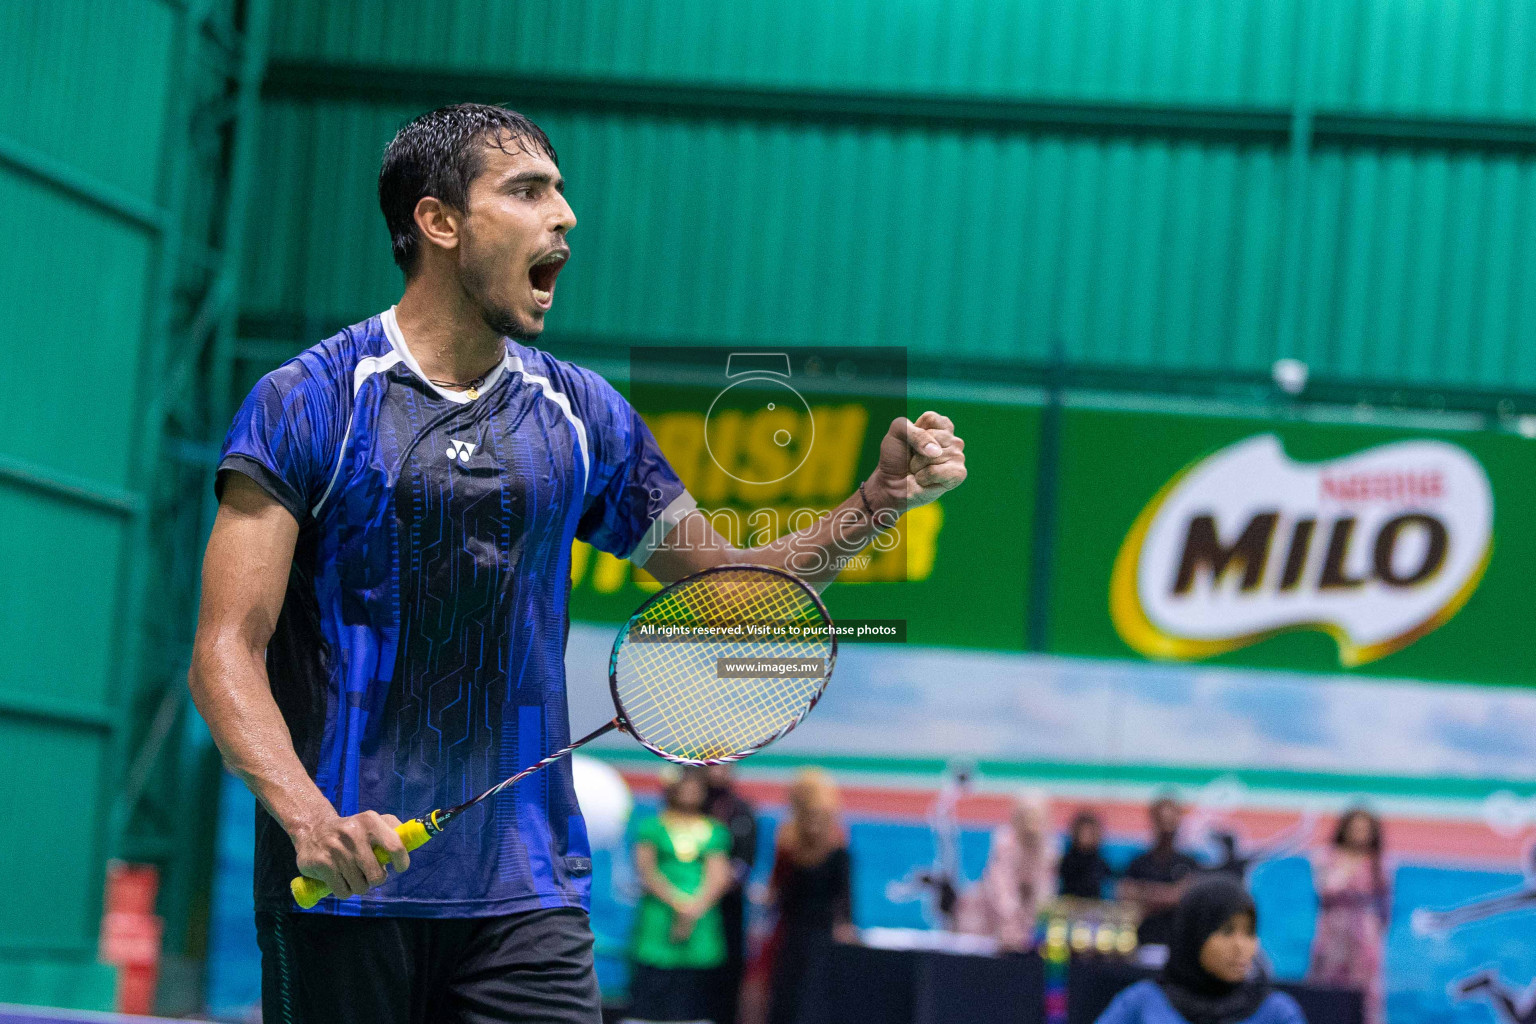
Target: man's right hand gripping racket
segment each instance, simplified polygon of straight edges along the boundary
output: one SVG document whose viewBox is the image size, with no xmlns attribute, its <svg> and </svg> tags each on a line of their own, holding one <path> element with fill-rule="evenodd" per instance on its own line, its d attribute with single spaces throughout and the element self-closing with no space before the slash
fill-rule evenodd
<svg viewBox="0 0 1536 1024">
<path fill-rule="evenodd" d="M 396 830 L 408 851 L 422 846 L 461 814 L 615 728 L 627 733 L 655 754 L 681 765 L 706 765 L 736 761 L 758 751 L 791 731 L 819 701 L 830 679 L 838 651 L 831 620 L 817 593 L 792 574 L 763 566 L 737 565 L 710 568 L 667 586 L 645 602 L 618 633 L 610 658 L 609 680 L 616 718 L 459 806 L 436 810 L 403 823 Z M 332 890 L 319 880 L 301 875 L 290 883 L 295 900 L 303 909 L 312 907 Z M 388 864 L 389 855 L 375 848 L 380 863 Z"/>
</svg>

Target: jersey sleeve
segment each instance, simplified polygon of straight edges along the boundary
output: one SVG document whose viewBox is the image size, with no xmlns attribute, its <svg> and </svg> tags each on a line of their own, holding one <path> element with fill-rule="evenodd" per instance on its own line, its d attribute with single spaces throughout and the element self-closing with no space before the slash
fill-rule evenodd
<svg viewBox="0 0 1536 1024">
<path fill-rule="evenodd" d="M 294 360 L 261 378 L 237 411 L 222 448 L 215 485 L 220 495 L 228 473 L 237 472 L 252 479 L 303 524 L 327 487 L 331 464 L 329 454 L 335 451 L 344 428 L 334 386 L 314 373 L 303 360 Z"/>
<path fill-rule="evenodd" d="M 577 526 L 577 538 L 642 567 L 678 521 L 698 506 L 665 457 L 643 419 L 613 387 L 594 374 L 584 373 L 578 393 L 588 426 L 590 469 L 584 509 Z"/>
</svg>

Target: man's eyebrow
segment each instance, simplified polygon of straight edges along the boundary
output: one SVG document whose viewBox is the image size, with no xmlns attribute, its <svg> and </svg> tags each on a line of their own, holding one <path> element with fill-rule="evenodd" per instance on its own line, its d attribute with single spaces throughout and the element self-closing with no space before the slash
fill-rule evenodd
<svg viewBox="0 0 1536 1024">
<path fill-rule="evenodd" d="M 510 175 L 501 182 L 500 187 L 505 188 L 520 184 L 545 183 L 552 183 L 557 191 L 563 191 L 564 183 L 563 177 L 553 176 L 543 171 L 525 171 Z"/>
</svg>

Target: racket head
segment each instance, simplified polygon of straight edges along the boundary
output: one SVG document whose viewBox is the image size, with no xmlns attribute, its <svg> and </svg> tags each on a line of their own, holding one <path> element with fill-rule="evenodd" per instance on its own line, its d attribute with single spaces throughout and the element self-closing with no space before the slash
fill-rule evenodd
<svg viewBox="0 0 1536 1024">
<path fill-rule="evenodd" d="M 706 765 L 733 762 L 762 749 L 794 729 L 822 698 L 836 662 L 837 644 L 830 617 L 819 595 L 797 576 L 775 568 L 753 565 L 726 565 L 707 569 L 670 584 L 643 603 L 619 631 L 610 657 L 609 683 L 618 718 L 633 738 L 657 755 L 680 765 Z M 717 671 L 722 658 L 752 660 L 797 658 L 823 662 L 821 675 L 768 675 L 722 678 Z M 781 628 L 776 635 L 675 639 L 653 636 L 657 627 L 716 627 L 750 623 L 800 627 L 800 639 L 791 639 Z"/>
</svg>

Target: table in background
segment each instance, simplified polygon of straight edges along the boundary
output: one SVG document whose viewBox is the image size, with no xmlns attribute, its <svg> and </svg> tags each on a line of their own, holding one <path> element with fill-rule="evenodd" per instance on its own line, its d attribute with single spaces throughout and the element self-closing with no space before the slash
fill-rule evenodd
<svg viewBox="0 0 1536 1024">
<path fill-rule="evenodd" d="M 1036 955 L 979 956 L 927 950 L 883 949 L 833 943 L 809 979 L 805 1010 L 797 1024 L 1044 1024 L 1044 962 Z M 1067 1024 L 1092 1024 L 1119 991 L 1139 980 L 1155 977 L 1156 971 L 1122 962 L 1087 957 L 1074 959 L 1067 973 Z M 1363 1002 L 1359 992 L 1282 982 L 1275 987 L 1295 997 L 1310 1024 L 1363 1024 Z"/>
<path fill-rule="evenodd" d="M 824 959 L 824 969 L 818 972 L 799 1024 L 1043 1024 L 1043 964 L 1037 955 L 980 956 L 923 950 L 880 949 L 834 943 Z"/>
<path fill-rule="evenodd" d="M 1156 971 L 1119 962 L 1077 959 L 1070 965 L 1068 977 L 1068 1024 L 1092 1024 L 1121 990 L 1138 981 L 1156 976 Z M 1278 981 L 1274 987 L 1295 997 L 1309 1024 L 1363 1024 L 1363 1001 L 1360 993 L 1352 990 L 1319 987 Z"/>
</svg>

